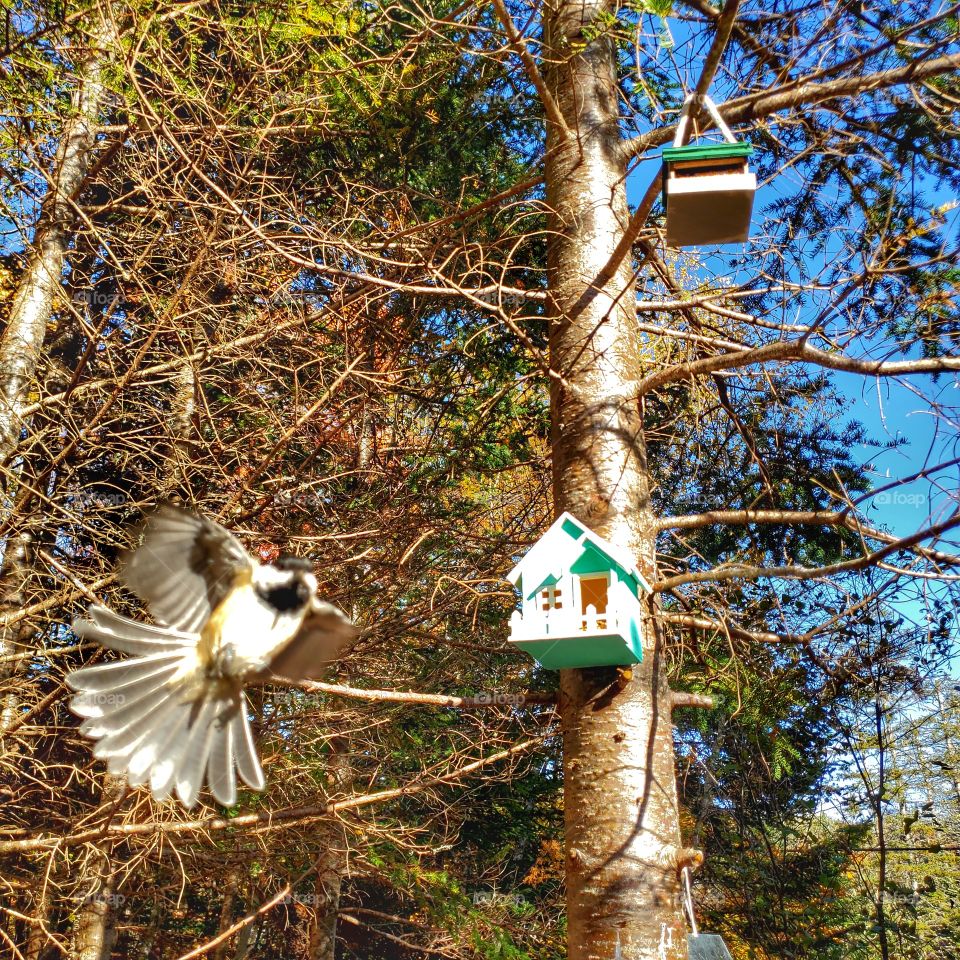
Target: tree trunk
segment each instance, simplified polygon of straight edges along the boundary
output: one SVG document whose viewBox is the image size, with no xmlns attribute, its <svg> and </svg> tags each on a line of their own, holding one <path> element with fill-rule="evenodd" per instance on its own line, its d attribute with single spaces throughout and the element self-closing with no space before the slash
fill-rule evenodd
<svg viewBox="0 0 960 960">
<path fill-rule="evenodd" d="M 309 943 L 309 960 L 335 960 L 337 923 L 343 874 L 346 862 L 346 833 L 342 824 L 335 817 L 322 823 L 317 836 L 320 847 L 317 863 L 315 887 L 314 924 Z M 332 740 L 328 771 L 328 795 L 339 793 L 349 783 L 351 776 L 348 751 L 348 742 L 343 738 L 337 737 Z"/>
<path fill-rule="evenodd" d="M 262 918 L 253 923 L 246 925 L 240 932 L 237 939 L 237 947 L 234 956 L 234 960 L 245 960 L 251 947 L 251 943 L 256 943 L 256 934 L 259 930 L 262 923 Z"/>
<path fill-rule="evenodd" d="M 166 465 L 159 494 L 159 499 L 166 499 L 176 494 L 187 495 L 191 492 L 192 450 L 191 437 L 196 400 L 196 376 L 193 366 L 188 362 L 178 371 L 174 380 L 173 394 L 170 400 L 168 425 L 170 438 Z"/>
<path fill-rule="evenodd" d="M 6 733 L 15 722 L 21 703 L 21 685 L 30 654 L 26 645 L 33 635 L 34 623 L 28 619 L 0 627 L 0 745 Z M 32 537 L 28 529 L 23 529 L 8 538 L 0 570 L 0 610 L 15 612 L 27 604 L 26 589 L 32 568 Z"/>
<path fill-rule="evenodd" d="M 45 886 L 33 904 L 33 921 L 30 927 L 23 956 L 25 960 L 40 960 L 42 953 L 49 943 L 48 931 L 50 918 L 50 908 Z"/>
<path fill-rule="evenodd" d="M 574 0 L 555 0 L 543 10 L 549 64 L 547 84 L 571 133 L 566 137 L 555 123 L 548 123 L 546 183 L 550 213 L 548 262 L 551 321 L 551 369 L 562 376 L 553 381 L 552 414 L 555 510 L 570 512 L 612 542 L 632 552 L 647 581 L 655 580 L 655 539 L 642 423 L 637 401 L 626 399 L 642 365 L 631 265 L 628 257 L 610 281 L 592 288 L 591 282 L 609 262 L 628 221 L 618 115 L 615 45 L 608 36 L 586 42 L 590 26 L 608 7 Z M 641 662 L 629 677 L 613 668 L 562 671 L 560 698 L 563 725 L 569 958 L 612 960 L 618 953 L 624 960 L 685 958 L 686 938 L 679 898 L 680 840 L 670 706 L 661 636 L 655 622 L 656 604 L 647 602 Z"/>
<path fill-rule="evenodd" d="M 9 465 L 17 449 L 23 424 L 20 412 L 28 400 L 61 281 L 74 219 L 72 200 L 77 196 L 89 171 L 96 140 L 95 128 L 102 91 L 100 51 L 94 51 L 78 70 L 78 84 L 71 116 L 65 121 L 51 176 L 51 183 L 40 212 L 27 265 L 12 301 L 8 322 L 0 340 L 0 467 L 8 468 L 1 481 L 7 489 L 5 508 L 11 510 L 16 495 L 9 482 Z M 0 609 L 15 609 L 21 604 L 24 578 L 29 569 L 28 557 L 29 535 L 23 528 L 8 539 L 0 573 Z M 21 644 L 29 632 L 29 625 L 22 623 L 0 629 L 0 686 L 22 672 L 25 661 L 13 658 L 23 650 Z M 7 690 L 0 706 L 0 735 L 8 727 L 19 706 L 15 690 Z"/>
<path fill-rule="evenodd" d="M 80 191 L 89 170 L 96 139 L 95 130 L 99 105 L 103 90 L 100 78 L 102 65 L 100 51 L 94 51 L 78 70 L 78 85 L 74 100 L 74 112 L 65 122 L 47 195 L 42 205 L 28 262 L 14 297 L 7 326 L 0 341 L 0 464 L 6 465 L 17 448 L 22 424 L 20 412 L 35 374 L 47 327 L 59 291 L 74 219 L 73 201 Z"/>
<path fill-rule="evenodd" d="M 110 872 L 108 855 L 102 851 L 96 851 L 91 869 L 98 874 L 93 887 L 86 895 L 74 922 L 72 947 L 69 954 L 70 960 L 107 960 L 115 937 L 114 910 L 115 895 L 107 878 Z"/>
<path fill-rule="evenodd" d="M 239 887 L 239 868 L 232 865 L 227 875 L 226 884 L 220 912 L 218 928 L 218 936 L 222 935 L 232 925 Z M 211 955 L 212 960 L 225 960 L 228 954 L 228 950 L 231 938 L 221 941 Z"/>
<path fill-rule="evenodd" d="M 116 908 L 124 902 L 125 896 L 117 893 L 115 887 L 117 871 L 113 864 L 112 846 L 105 838 L 101 841 L 95 841 L 89 852 L 89 859 L 81 866 L 74 863 L 74 870 L 82 869 L 84 878 L 90 877 L 90 881 L 75 919 L 69 960 L 107 960 L 117 936 L 116 921 Z M 104 778 L 101 794 L 102 800 L 112 805 L 114 814 L 126 795 L 127 787 L 125 781 L 108 773 Z"/>
</svg>

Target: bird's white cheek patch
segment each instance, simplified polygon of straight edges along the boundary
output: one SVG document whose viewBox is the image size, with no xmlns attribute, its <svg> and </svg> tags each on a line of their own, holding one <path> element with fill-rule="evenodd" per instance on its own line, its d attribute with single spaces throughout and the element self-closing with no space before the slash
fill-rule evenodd
<svg viewBox="0 0 960 960">
<path fill-rule="evenodd" d="M 218 612 L 218 634 L 214 641 L 214 659 L 223 671 L 223 675 L 238 678 L 265 670 L 276 652 L 283 647 L 296 632 L 303 620 L 303 610 L 292 614 L 277 614 L 276 610 L 263 602 L 252 588 L 237 589 L 226 599 Z"/>
</svg>

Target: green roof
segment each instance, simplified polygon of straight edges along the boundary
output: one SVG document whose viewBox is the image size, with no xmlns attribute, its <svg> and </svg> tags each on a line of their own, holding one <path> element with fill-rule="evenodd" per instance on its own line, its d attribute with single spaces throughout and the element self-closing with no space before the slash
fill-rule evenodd
<svg viewBox="0 0 960 960">
<path fill-rule="evenodd" d="M 665 148 L 662 152 L 662 158 L 665 163 L 684 161 L 731 157 L 747 157 L 753 153 L 753 146 L 748 143 L 725 143 L 720 143 L 689 145 L 684 147 Z"/>
<path fill-rule="evenodd" d="M 587 552 L 605 557 L 611 566 L 616 565 L 646 592 L 651 592 L 649 586 L 637 568 L 635 559 L 629 552 L 614 545 L 601 538 L 569 513 L 564 512 L 554 523 L 540 540 L 536 542 L 508 575 L 507 579 L 515 585 L 519 584 L 522 576 L 524 597 L 529 597 L 549 578 L 559 579 L 564 570 L 570 570 Z"/>
</svg>

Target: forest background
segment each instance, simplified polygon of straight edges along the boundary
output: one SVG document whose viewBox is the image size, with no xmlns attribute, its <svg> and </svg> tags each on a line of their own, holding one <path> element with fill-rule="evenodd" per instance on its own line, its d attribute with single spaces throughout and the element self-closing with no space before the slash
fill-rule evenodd
<svg viewBox="0 0 960 960">
<path fill-rule="evenodd" d="M 703 861 L 692 882 L 699 919 L 740 958 L 960 958 L 960 705 L 957 676 L 957 375 L 958 5 L 926 2 L 634 0 L 628 3 L 340 2 L 4 3 L 0 129 L 0 588 L 0 953 L 19 958 L 194 957 L 547 958 L 603 955 L 662 958 L 663 917 L 682 930 L 678 867 Z M 287 550 L 315 557 L 323 594 L 363 626 L 362 638 L 326 681 L 256 691 L 257 729 L 269 786 L 230 809 L 188 813 L 108 778 L 66 708 L 65 673 L 94 654 L 67 626 L 93 597 L 135 614 L 113 571 L 143 509 L 174 496 L 231 527 L 264 562 Z M 515 596 L 503 577 L 563 508 L 634 551 L 654 587 L 643 671 L 557 677 L 505 643 Z M 678 795 L 664 791 L 651 860 L 589 871 L 564 808 L 591 751 L 571 738 L 569 717 L 599 697 L 638 711 L 661 770 L 676 771 Z M 685 95 L 709 90 L 740 137 L 753 143 L 760 190 L 747 245 L 680 252 L 664 247 L 658 170 Z M 614 787 L 589 803 L 573 791 L 590 841 L 614 852 L 624 821 Z M 625 738 L 624 757 L 647 751 L 643 736 Z"/>
</svg>

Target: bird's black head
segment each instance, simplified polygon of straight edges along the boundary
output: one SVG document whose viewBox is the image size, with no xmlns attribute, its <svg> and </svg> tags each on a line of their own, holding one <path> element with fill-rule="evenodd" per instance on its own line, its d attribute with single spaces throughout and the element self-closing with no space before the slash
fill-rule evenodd
<svg viewBox="0 0 960 960">
<path fill-rule="evenodd" d="M 273 565 L 274 569 L 291 575 L 281 583 L 274 582 L 267 586 L 262 585 L 255 588 L 260 597 L 268 604 L 280 613 L 293 613 L 303 608 L 308 603 L 315 588 L 316 582 L 313 578 L 313 564 L 311 560 L 290 555 L 281 555 Z"/>
<path fill-rule="evenodd" d="M 261 599 L 280 613 L 292 613 L 301 609 L 309 602 L 312 592 L 306 583 L 299 577 L 294 576 L 288 582 L 266 587 L 258 586 L 254 588 Z"/>
</svg>

